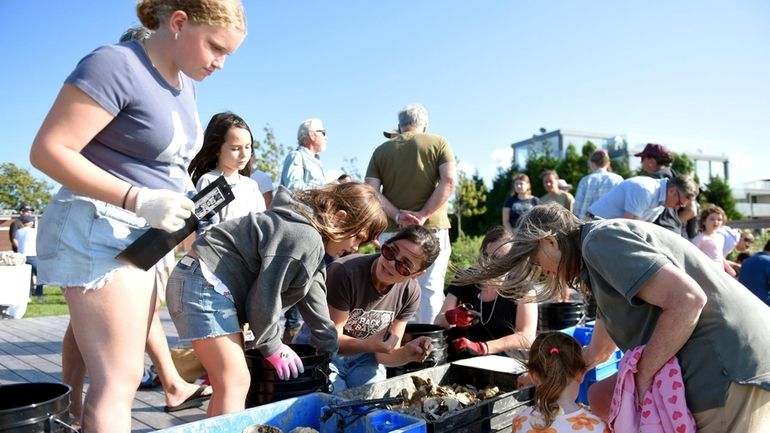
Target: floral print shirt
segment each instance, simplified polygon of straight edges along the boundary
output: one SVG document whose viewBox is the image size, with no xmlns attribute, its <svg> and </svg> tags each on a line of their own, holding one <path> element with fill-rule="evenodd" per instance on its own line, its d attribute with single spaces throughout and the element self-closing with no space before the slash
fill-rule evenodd
<svg viewBox="0 0 770 433">
<path fill-rule="evenodd" d="M 512 429 L 512 433 L 577 433 L 582 432 L 609 433 L 610 431 L 606 424 L 598 417 L 590 412 L 586 407 L 581 405 L 579 410 L 569 413 L 565 413 L 560 409 L 553 423 L 546 428 L 540 429 L 535 426 L 544 426 L 543 418 L 534 406 L 528 408 L 513 420 Z"/>
</svg>

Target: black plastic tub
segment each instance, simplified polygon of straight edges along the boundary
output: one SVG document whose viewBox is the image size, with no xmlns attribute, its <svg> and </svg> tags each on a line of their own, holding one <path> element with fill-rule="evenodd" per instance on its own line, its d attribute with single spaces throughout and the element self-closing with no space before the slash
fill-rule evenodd
<svg viewBox="0 0 770 433">
<path fill-rule="evenodd" d="M 388 378 L 444 364 L 447 362 L 448 354 L 448 349 L 446 339 L 447 330 L 439 325 L 429 324 L 407 323 L 401 344 L 403 346 L 408 342 L 420 337 L 426 336 L 430 338 L 433 346 L 433 350 L 429 356 L 422 362 L 413 362 L 397 367 L 388 367 L 386 370 Z"/>
<path fill-rule="evenodd" d="M 583 320 L 585 320 L 585 308 L 583 303 L 573 302 L 565 302 L 561 303 L 541 303 L 538 308 L 538 331 L 554 331 L 578 325 Z"/>
<path fill-rule="evenodd" d="M 279 379 L 273 366 L 255 349 L 246 349 L 245 354 L 246 360 L 251 376 L 251 383 L 246 400 L 246 407 L 248 408 L 314 392 L 330 392 L 329 369 L 330 358 L 328 354 L 317 354 L 315 348 L 306 344 L 291 344 L 290 346 L 297 354 L 303 362 L 304 370 L 298 377 L 287 380 Z"/>
<path fill-rule="evenodd" d="M 70 402 L 71 387 L 61 383 L 26 383 L 0 386 L 0 433 L 55 433 L 71 431 L 65 423 L 68 417 Z"/>
</svg>

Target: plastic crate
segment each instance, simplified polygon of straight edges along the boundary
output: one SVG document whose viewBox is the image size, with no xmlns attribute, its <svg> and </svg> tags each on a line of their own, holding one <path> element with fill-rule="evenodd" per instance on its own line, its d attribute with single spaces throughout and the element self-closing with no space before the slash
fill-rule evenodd
<svg viewBox="0 0 770 433">
<path fill-rule="evenodd" d="M 608 360 L 596 366 L 587 372 L 581 385 L 579 395 L 577 401 L 581 403 L 588 404 L 587 393 L 590 386 L 594 383 L 608 377 L 617 372 L 619 363 L 623 356 L 623 354 L 618 348 Z M 585 325 L 587 326 L 577 326 L 563 329 L 561 331 L 574 337 L 580 344 L 584 346 L 590 343 L 594 327 L 592 322 Z"/>
<path fill-rule="evenodd" d="M 382 410 L 355 413 L 353 417 L 345 417 L 342 424 L 339 416 L 335 415 L 322 422 L 321 418 L 329 409 L 329 404 L 345 402 L 342 398 L 321 393 L 313 393 L 268 404 L 232 414 L 224 415 L 157 431 L 167 433 L 202 433 L 206 432 L 241 433 L 245 427 L 255 424 L 267 424 L 281 429 L 286 433 L 297 427 L 311 427 L 323 433 L 426 433 L 426 423 L 422 419 L 395 412 Z"/>
<path fill-rule="evenodd" d="M 431 379 L 434 384 L 445 386 L 456 384 L 468 384 L 478 388 L 494 385 L 500 389 L 501 394 L 473 405 L 448 413 L 436 420 L 426 420 L 427 433 L 485 433 L 503 428 L 510 430 L 512 421 L 516 414 L 531 404 L 534 397 L 534 387 L 517 388 L 517 377 L 525 370 L 515 373 L 508 373 L 450 363 L 387 379 L 383 381 L 346 390 L 339 393 L 343 397 L 351 400 L 370 399 L 393 396 L 405 388 L 410 395 L 416 390 L 411 375 L 419 376 L 425 379 Z"/>
</svg>

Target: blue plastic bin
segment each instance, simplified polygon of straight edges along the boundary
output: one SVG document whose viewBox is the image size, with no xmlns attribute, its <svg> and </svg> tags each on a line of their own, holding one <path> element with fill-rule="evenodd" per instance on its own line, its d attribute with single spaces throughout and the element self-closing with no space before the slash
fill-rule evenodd
<svg viewBox="0 0 770 433">
<path fill-rule="evenodd" d="M 613 354 L 610 359 L 598 365 L 587 372 L 581 385 L 579 395 L 577 401 L 584 404 L 588 404 L 587 392 L 589 387 L 594 383 L 608 377 L 617 372 L 619 363 L 622 358 L 623 354 L 618 348 Z M 590 343 L 594 327 L 592 322 L 582 326 L 577 326 L 563 329 L 561 331 L 574 337 L 580 344 L 584 346 Z"/>
<path fill-rule="evenodd" d="M 157 431 L 165 433 L 202 433 L 206 432 L 241 433 L 245 427 L 255 424 L 265 424 L 280 428 L 286 433 L 297 427 L 311 427 L 323 433 L 337 433 L 338 416 L 333 416 L 322 424 L 321 417 L 327 412 L 329 403 L 338 403 L 346 401 L 338 397 L 322 393 L 312 393 L 300 397 L 288 399 L 256 407 L 238 413 L 219 416 Z M 381 410 L 376 410 L 358 418 L 349 426 L 344 429 L 344 433 L 426 433 L 426 425 L 425 420 L 396 412 Z"/>
</svg>

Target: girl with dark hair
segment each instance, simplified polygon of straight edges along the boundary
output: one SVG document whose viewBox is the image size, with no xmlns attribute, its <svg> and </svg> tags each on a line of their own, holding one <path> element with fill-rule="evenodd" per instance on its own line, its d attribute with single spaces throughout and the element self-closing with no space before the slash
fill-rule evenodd
<svg viewBox="0 0 770 433">
<path fill-rule="evenodd" d="M 311 344 L 320 352 L 334 354 L 337 350 L 337 333 L 329 315 L 326 299 L 324 254 L 334 257 L 357 250 L 359 245 L 377 238 L 387 225 L 387 219 L 375 191 L 366 184 L 352 182 L 329 185 L 320 189 L 291 192 L 283 187 L 279 187 L 271 210 L 229 220 L 210 227 L 198 238 L 189 254 L 181 259 L 169 278 L 167 290 L 168 308 L 181 340 L 190 341 L 208 375 L 214 390 L 208 409 L 208 417 L 243 410 L 251 379 L 244 356 L 241 324 L 247 322 L 254 335 L 255 348 L 275 367 L 280 379 L 296 378 L 303 369 L 302 361 L 293 350 L 281 342 L 279 319 L 287 308 L 296 304 L 312 332 Z"/>
<path fill-rule="evenodd" d="M 530 376 L 535 385 L 535 405 L 527 409 L 513 421 L 512 433 L 536 431 L 554 433 L 579 432 L 599 432 L 608 431 L 606 424 L 584 406 L 576 402 L 587 367 L 582 355 L 582 347 L 573 337 L 561 332 L 544 332 L 539 335 L 532 344 L 527 365 Z"/>
<path fill-rule="evenodd" d="M 507 231 L 512 232 L 520 216 L 536 205 L 540 203 L 540 199 L 531 195 L 531 186 L 529 177 L 523 173 L 514 175 L 512 184 L 513 192 L 505 201 L 502 210 L 502 225 Z"/>
<path fill-rule="evenodd" d="M 250 212 L 263 212 L 266 208 L 263 196 L 256 181 L 250 178 L 254 156 L 252 147 L 253 139 L 249 126 L 242 118 L 231 112 L 224 112 L 213 115 L 205 131 L 202 148 L 192 161 L 188 170 L 195 187 L 200 191 L 221 176 L 224 176 L 233 191 L 234 199 L 217 213 L 219 222 L 246 215 Z"/>
<path fill-rule="evenodd" d="M 449 285 L 442 309 L 436 317 L 434 323 L 449 329 L 447 340 L 450 344 L 450 360 L 458 359 L 481 355 L 507 353 L 528 349 L 536 335 L 538 316 L 538 308 L 536 303 L 518 303 L 514 300 L 503 297 L 497 293 L 497 284 L 481 284 L 466 286 Z M 511 247 L 512 235 L 501 225 L 489 231 L 482 241 L 480 251 L 481 256 L 487 259 L 508 253 Z"/>
</svg>

